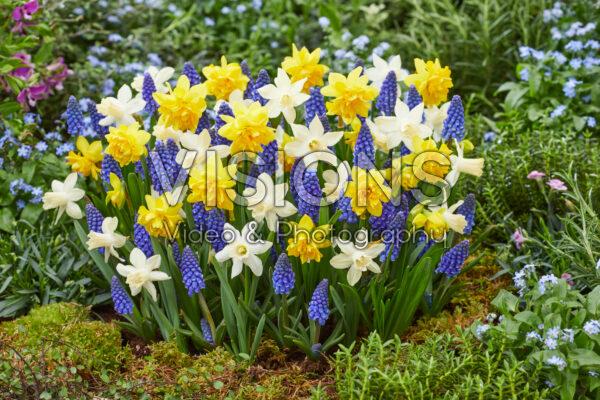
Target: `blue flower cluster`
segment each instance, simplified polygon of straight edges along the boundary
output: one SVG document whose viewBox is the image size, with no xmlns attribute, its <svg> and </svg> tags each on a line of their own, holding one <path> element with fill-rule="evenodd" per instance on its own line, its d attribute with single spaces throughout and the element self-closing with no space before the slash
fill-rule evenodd
<svg viewBox="0 0 600 400">
<path fill-rule="evenodd" d="M 328 293 L 328 279 L 323 279 L 317 286 L 313 293 L 313 295 L 308 307 L 309 317 L 310 319 L 316 321 L 320 325 L 325 325 L 327 319 L 328 319 L 330 311 L 328 307 L 329 307 Z"/>
</svg>

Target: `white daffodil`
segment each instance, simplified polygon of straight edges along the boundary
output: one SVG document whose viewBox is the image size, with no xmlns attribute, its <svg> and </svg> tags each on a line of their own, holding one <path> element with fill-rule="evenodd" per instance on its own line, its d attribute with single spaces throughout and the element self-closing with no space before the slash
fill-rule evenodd
<svg viewBox="0 0 600 400">
<path fill-rule="evenodd" d="M 160 124 L 156 124 L 153 128 L 152 134 L 157 138 L 155 139 L 162 141 L 166 141 L 169 139 L 174 139 L 175 143 L 179 145 L 181 136 L 184 132 L 176 129 L 172 127 L 168 127 L 164 125 Z"/>
<path fill-rule="evenodd" d="M 372 83 L 371 85 L 381 90 L 381 85 L 391 70 L 395 73 L 397 81 L 401 83 L 407 75 L 407 71 L 401 67 L 401 59 L 399 55 L 391 57 L 389 63 L 377 55 L 373 53 L 373 67 L 366 69 L 365 73 Z M 399 91 L 397 95 L 401 95 Z"/>
<path fill-rule="evenodd" d="M 445 209 L 442 214 L 449 228 L 458 233 L 463 233 L 467 225 L 466 219 L 464 215 L 458 214 L 455 213 L 456 209 L 462 205 L 464 201 L 462 199 L 450 207 L 448 207 L 446 203 L 440 206 L 432 206 L 428 207 L 430 211 L 435 212 L 441 209 Z"/>
<path fill-rule="evenodd" d="M 232 91 L 229 97 L 229 99 L 228 103 L 230 107 L 235 103 L 242 103 L 247 108 L 255 101 L 252 99 L 244 99 L 244 92 L 238 89 L 237 89 L 233 91 Z"/>
<path fill-rule="evenodd" d="M 296 158 L 303 157 L 304 165 L 312 169 L 316 169 L 316 162 L 320 160 L 327 161 L 331 161 L 331 155 L 335 160 L 335 156 L 328 146 L 333 146 L 343 137 L 343 132 L 331 132 L 325 133 L 323 126 L 319 118 L 314 118 L 308 128 L 304 125 L 294 124 L 290 124 L 294 135 L 294 140 L 286 144 L 284 151 L 287 156 Z"/>
<path fill-rule="evenodd" d="M 123 260 L 116 251 L 116 248 L 119 248 L 125 245 L 126 241 L 126 237 L 120 234 L 115 232 L 118 226 L 118 221 L 117 217 L 106 217 L 102 223 L 102 232 L 98 232 L 90 231 L 88 234 L 88 238 L 87 245 L 89 250 L 97 248 L 104 248 L 105 262 L 108 262 L 109 257 L 111 254 L 121 261 Z"/>
<path fill-rule="evenodd" d="M 211 146 L 211 138 L 209 133 L 206 129 L 197 135 L 189 131 L 182 134 L 180 138 L 180 143 L 182 148 L 178 153 L 176 157 L 176 162 L 186 169 L 197 168 L 205 164 L 209 154 L 215 152 L 218 158 L 223 158 L 229 155 L 230 149 L 229 145 L 223 145 Z"/>
<path fill-rule="evenodd" d="M 433 137 L 435 141 L 439 141 L 441 138 L 441 134 L 443 127 L 443 123 L 447 116 L 447 112 L 451 102 L 446 102 L 440 107 L 435 105 L 425 108 L 424 112 L 425 114 L 425 123 L 428 127 L 432 129 L 433 133 Z"/>
<path fill-rule="evenodd" d="M 119 90 L 117 94 L 117 98 L 113 97 L 109 97 L 102 99 L 100 104 L 97 105 L 98 112 L 105 116 L 99 123 L 103 126 L 107 126 L 115 123 L 117 126 L 122 125 L 129 125 L 137 121 L 132 115 L 144 109 L 145 101 L 140 97 L 133 98 L 131 90 L 128 85 L 123 85 Z"/>
<path fill-rule="evenodd" d="M 85 195 L 85 191 L 75 187 L 77 180 L 77 173 L 70 173 L 63 182 L 54 179 L 51 184 L 52 192 L 46 192 L 43 197 L 43 209 L 46 210 L 58 208 L 57 216 L 55 222 L 56 223 L 60 218 L 65 210 L 69 216 L 75 219 L 79 219 L 82 218 L 82 211 L 76 202 L 82 199 Z"/>
<path fill-rule="evenodd" d="M 274 232 L 277 230 L 277 225 L 278 217 L 287 217 L 297 213 L 297 208 L 288 201 L 284 199 L 288 189 L 287 184 L 283 183 L 275 185 L 270 175 L 266 173 L 262 173 L 257 177 L 256 184 L 256 189 L 252 188 L 246 188 L 243 193 L 244 196 L 248 202 L 247 208 L 251 210 L 253 218 L 258 222 L 265 220 L 269 229 Z"/>
<path fill-rule="evenodd" d="M 393 131 L 385 131 L 378 125 L 370 119 L 366 118 L 366 122 L 372 135 L 374 145 L 383 152 L 388 153 L 394 147 L 398 145 L 397 138 L 397 132 Z"/>
<path fill-rule="evenodd" d="M 277 76 L 274 80 L 274 84 L 268 84 L 258 89 L 258 93 L 264 98 L 270 101 L 266 104 L 269 118 L 274 118 L 283 113 L 285 120 L 290 124 L 294 123 L 296 115 L 295 107 L 299 106 L 311 97 L 307 94 L 301 92 L 306 78 L 292 83 L 288 75 L 283 69 L 279 68 Z"/>
<path fill-rule="evenodd" d="M 323 171 L 323 177 L 325 182 L 322 190 L 326 197 L 326 199 L 330 204 L 338 200 L 350 174 L 351 168 L 346 160 L 338 165 L 337 171 L 331 170 L 327 170 Z"/>
<path fill-rule="evenodd" d="M 409 109 L 408 105 L 398 100 L 395 107 L 395 116 L 383 116 L 375 118 L 375 123 L 381 132 L 388 136 L 387 145 L 389 149 L 394 148 L 402 142 L 409 150 L 413 151 L 413 136 L 417 135 L 422 138 L 426 138 L 430 136 L 432 132 L 431 128 L 422 123 L 422 118 L 424 107 L 422 102 L 411 110 Z"/>
<path fill-rule="evenodd" d="M 156 301 L 157 291 L 152 281 L 160 281 L 172 279 L 166 273 L 154 270 L 159 268 L 161 261 L 160 255 L 155 255 L 149 258 L 146 257 L 142 250 L 135 248 L 131 251 L 130 258 L 131 265 L 126 265 L 119 263 L 116 268 L 118 273 L 126 278 L 126 282 L 130 288 L 132 296 L 139 294 L 144 287 L 146 289 L 154 301 Z"/>
<path fill-rule="evenodd" d="M 254 237 L 254 230 L 256 226 L 256 222 L 252 221 L 244 226 L 241 233 L 231 225 L 226 222 L 222 231 L 227 233 L 231 239 L 225 247 L 215 255 L 215 259 L 220 263 L 230 259 L 233 261 L 232 272 L 231 278 L 233 278 L 241 273 L 244 264 L 248 266 L 256 276 L 262 275 L 263 270 L 263 266 L 262 262 L 257 255 L 262 254 L 269 250 L 272 246 L 272 242 L 259 240 Z"/>
<path fill-rule="evenodd" d="M 330 263 L 335 269 L 348 269 L 347 276 L 348 283 L 353 286 L 360 280 L 363 272 L 370 271 L 374 273 L 381 273 L 380 267 L 374 259 L 380 255 L 385 249 L 385 244 L 381 243 L 372 243 L 365 248 L 359 248 L 350 242 L 342 241 L 338 239 L 336 243 L 342 253 L 338 254 L 331 258 Z"/>
<path fill-rule="evenodd" d="M 461 173 L 469 174 L 477 177 L 481 176 L 483 172 L 484 160 L 483 158 L 472 159 L 464 158 L 463 155 L 464 153 L 463 144 L 458 142 L 455 138 L 455 142 L 458 155 L 450 154 L 451 170 L 447 175 L 445 179 L 451 186 L 455 185 Z"/>
<path fill-rule="evenodd" d="M 175 71 L 173 67 L 165 67 L 159 70 L 159 69 L 151 65 L 145 72 L 149 73 L 154 82 L 155 87 L 157 93 L 168 93 L 168 88 L 166 84 L 172 77 Z M 135 77 L 131 85 L 131 87 L 139 93 L 143 92 L 142 91 L 144 78 L 144 74 L 139 74 L 135 76 Z"/>
</svg>

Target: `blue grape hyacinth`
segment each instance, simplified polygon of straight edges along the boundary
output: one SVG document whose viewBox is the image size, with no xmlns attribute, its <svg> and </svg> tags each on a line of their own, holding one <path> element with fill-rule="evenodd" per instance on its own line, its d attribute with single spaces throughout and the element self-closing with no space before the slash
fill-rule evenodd
<svg viewBox="0 0 600 400">
<path fill-rule="evenodd" d="M 457 276 L 459 273 L 461 268 L 468 256 L 469 252 L 469 248 L 470 244 L 468 240 L 464 240 L 449 250 L 443 255 L 439 264 L 435 271 L 435 272 L 440 273 L 444 273 L 448 278 Z"/>
<path fill-rule="evenodd" d="M 273 140 L 266 145 L 262 145 L 263 151 L 259 155 L 258 164 L 258 170 L 260 174 L 264 172 L 270 175 L 275 174 L 278 164 L 279 153 L 278 152 L 279 148 L 276 140 Z"/>
<path fill-rule="evenodd" d="M 92 101 L 88 99 L 88 109 L 93 130 L 101 137 L 103 137 L 109 133 L 109 127 L 100 125 L 100 121 L 103 117 L 97 110 L 96 104 Z"/>
<path fill-rule="evenodd" d="M 142 250 L 142 251 L 146 256 L 148 258 L 154 255 L 154 253 L 150 236 L 145 227 L 139 224 L 140 223 L 135 222 L 133 231 L 134 241 L 135 245 Z M 136 214 L 136 221 L 138 220 L 138 214 Z"/>
<path fill-rule="evenodd" d="M 321 197 L 321 190 L 316 170 L 305 169 L 302 183 L 296 185 L 298 196 L 297 203 L 298 213 L 300 216 L 307 215 L 314 221 L 319 221 L 319 216 Z"/>
<path fill-rule="evenodd" d="M 476 200 L 475 195 L 471 193 L 471 194 L 467 195 L 462 205 L 457 208 L 456 213 L 464 216 L 467 222 L 467 224 L 463 232 L 463 233 L 467 234 L 471 234 L 472 230 L 474 226 L 474 221 L 476 206 Z"/>
<path fill-rule="evenodd" d="M 215 119 L 215 125 L 214 129 L 215 129 L 214 143 L 210 143 L 214 146 L 219 145 L 230 145 L 231 141 L 221 136 L 218 132 L 225 124 L 225 123 L 221 117 L 220 119 L 220 115 L 234 116 L 233 111 L 226 102 L 222 101 L 219 106 L 217 113 L 217 117 Z"/>
<path fill-rule="evenodd" d="M 293 289 L 295 281 L 295 277 L 290 260 L 286 254 L 282 253 L 278 258 L 276 263 L 275 263 L 273 275 L 273 284 L 274 290 L 276 294 L 288 294 Z"/>
<path fill-rule="evenodd" d="M 444 121 L 442 131 L 440 135 L 445 140 L 457 139 L 459 142 L 463 140 L 465 130 L 464 119 L 464 110 L 461 98 L 457 95 L 454 94 L 447 112 L 447 117 Z"/>
<path fill-rule="evenodd" d="M 375 167 L 375 155 L 373 137 L 369 128 L 365 121 L 362 121 L 361 127 L 357 137 L 356 146 L 355 144 L 354 151 L 353 164 L 362 169 L 369 170 Z"/>
<path fill-rule="evenodd" d="M 190 84 L 190 86 L 194 86 L 200 84 L 201 79 L 197 72 L 197 71 L 193 65 L 189 62 L 185 62 L 183 67 L 182 74 L 188 77 Z"/>
<path fill-rule="evenodd" d="M 181 255 L 178 243 L 177 241 L 173 241 L 171 245 L 172 245 L 172 251 L 174 259 L 176 264 L 179 265 L 181 261 Z"/>
<path fill-rule="evenodd" d="M 195 134 L 199 134 L 203 131 L 205 130 L 210 131 L 210 119 L 207 112 L 205 111 L 200 118 L 197 125 L 196 129 Z"/>
<path fill-rule="evenodd" d="M 327 115 L 327 112 L 325 104 L 324 99 L 318 86 L 310 87 L 310 98 L 306 101 L 305 106 L 305 120 L 307 127 L 312 121 L 315 116 Z"/>
<path fill-rule="evenodd" d="M 153 95 L 156 91 L 156 89 L 154 81 L 150 74 L 147 71 L 144 75 L 142 87 L 142 98 L 146 103 L 144 109 L 147 113 L 151 115 L 155 113 L 159 107 L 154 99 Z"/>
<path fill-rule="evenodd" d="M 423 102 L 423 101 L 418 91 L 414 85 L 415 84 L 411 85 L 410 85 L 406 99 L 406 103 L 410 110 L 411 110 Z"/>
<path fill-rule="evenodd" d="M 113 276 L 111 280 L 111 296 L 114 304 L 114 308 L 116 312 L 120 315 L 124 315 L 129 314 L 133 312 L 133 303 L 121 285 L 117 277 Z"/>
<path fill-rule="evenodd" d="M 85 208 L 86 212 L 88 227 L 90 231 L 102 233 L 102 224 L 104 220 L 103 216 L 101 214 L 93 204 L 87 203 Z M 104 254 L 104 248 L 98 248 L 97 250 L 102 254 Z"/>
<path fill-rule="evenodd" d="M 192 297 L 194 293 L 200 292 L 200 290 L 205 288 L 205 284 L 203 275 L 196 257 L 190 247 L 186 246 L 183 251 L 179 265 L 182 275 L 184 285 L 187 290 L 188 288 L 188 295 Z"/>
<path fill-rule="evenodd" d="M 111 187 L 110 180 L 110 174 L 113 173 L 118 176 L 121 181 L 123 178 L 120 167 L 117 161 L 109 154 L 105 154 L 102 161 L 100 175 L 102 180 L 104 184 L 105 191 L 109 191 Z"/>
<path fill-rule="evenodd" d="M 387 75 L 382 84 L 379 96 L 378 97 L 376 105 L 377 109 L 385 115 L 388 116 L 393 115 L 398 95 L 398 85 L 396 75 L 394 71 L 390 71 Z"/>
<path fill-rule="evenodd" d="M 202 320 L 201 318 L 201 330 L 205 340 L 209 343 L 209 344 L 214 345 L 214 341 L 211 330 L 210 325 L 207 320 L 203 318 Z"/>
<path fill-rule="evenodd" d="M 78 136 L 85 130 L 83 115 L 78 101 L 74 96 L 70 96 L 68 101 L 66 113 L 67 126 L 67 130 L 70 135 L 74 136 Z"/>
<path fill-rule="evenodd" d="M 315 321 L 322 326 L 325 324 L 330 312 L 329 308 L 328 293 L 328 279 L 323 279 L 317 286 L 314 292 L 308 308 L 309 316 L 310 319 Z"/>
</svg>

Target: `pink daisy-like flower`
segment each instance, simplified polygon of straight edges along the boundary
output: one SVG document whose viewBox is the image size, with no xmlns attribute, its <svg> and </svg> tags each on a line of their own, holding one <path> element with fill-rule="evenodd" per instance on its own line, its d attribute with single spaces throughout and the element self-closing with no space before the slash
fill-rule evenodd
<svg viewBox="0 0 600 400">
<path fill-rule="evenodd" d="M 556 190 L 560 191 L 567 190 L 567 188 L 564 183 L 561 180 L 557 179 L 552 179 L 545 183 L 548 185 L 549 185 L 552 190 Z"/>
<path fill-rule="evenodd" d="M 528 179 L 534 179 L 537 181 L 541 181 L 544 176 L 545 178 L 546 174 L 544 173 L 536 170 L 532 170 L 527 176 Z"/>
</svg>

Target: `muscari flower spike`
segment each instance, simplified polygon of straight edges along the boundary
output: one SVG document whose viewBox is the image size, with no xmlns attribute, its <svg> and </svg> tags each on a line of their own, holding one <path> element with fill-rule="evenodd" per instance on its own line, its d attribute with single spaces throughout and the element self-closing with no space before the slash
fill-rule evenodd
<svg viewBox="0 0 600 400">
<path fill-rule="evenodd" d="M 384 115 L 389 116 L 393 115 L 398 95 L 398 87 L 396 75 L 394 71 L 390 71 L 383 82 L 381 88 L 380 93 L 377 100 L 376 106 L 379 111 Z"/>
<path fill-rule="evenodd" d="M 219 145 L 230 145 L 232 142 L 228 139 L 227 139 L 218 134 L 218 130 L 226 124 L 221 117 L 220 119 L 220 115 L 234 116 L 233 110 L 230 107 L 226 102 L 221 102 L 218 109 L 217 116 L 215 119 L 215 125 L 214 129 L 215 129 L 214 143 L 210 143 L 214 146 Z"/>
<path fill-rule="evenodd" d="M 279 155 L 278 150 L 279 150 L 277 141 L 275 139 L 266 145 L 262 145 L 263 151 L 259 155 L 259 160 L 257 164 L 259 173 L 263 173 L 264 172 L 270 175 L 274 174 L 277 168 Z"/>
<path fill-rule="evenodd" d="M 324 99 L 318 86 L 310 87 L 310 98 L 306 101 L 305 106 L 305 120 L 307 127 L 311 123 L 315 116 L 326 115 L 327 112 L 325 104 Z"/>
<path fill-rule="evenodd" d="M 375 162 L 374 164 L 375 159 L 374 150 L 373 137 L 367 124 L 363 121 L 359 132 L 354 150 L 354 157 L 353 161 L 354 165 L 362 169 L 369 170 L 374 168 Z"/>
<path fill-rule="evenodd" d="M 319 115 L 322 125 L 324 129 L 324 133 L 326 133 L 331 132 L 331 128 L 326 114 Z M 334 151 L 334 148 L 332 147 L 329 148 L 333 151 Z"/>
<path fill-rule="evenodd" d="M 273 275 L 273 284 L 274 290 L 276 294 L 288 294 L 293 289 L 295 281 L 295 277 L 290 260 L 286 254 L 282 253 L 278 258 L 276 263 L 275 263 Z"/>
<path fill-rule="evenodd" d="M 422 257 L 431 247 L 435 242 L 435 241 L 428 238 L 426 234 L 422 232 L 418 242 L 417 244 L 420 245 L 425 242 L 425 245 L 421 251 L 418 256 L 418 259 L 422 258 Z"/>
<path fill-rule="evenodd" d="M 358 58 L 354 66 L 354 69 L 361 67 L 361 71 L 360 76 L 364 75 L 364 62 L 362 58 Z"/>
<path fill-rule="evenodd" d="M 114 304 L 114 308 L 116 312 L 120 315 L 124 315 L 129 314 L 133 312 L 133 303 L 120 283 L 117 277 L 113 276 L 111 280 L 111 296 Z"/>
<path fill-rule="evenodd" d="M 295 203 L 297 204 L 298 202 L 298 192 L 296 187 L 296 183 L 294 178 L 296 175 L 296 169 L 300 167 L 300 168 L 305 169 L 302 159 L 302 158 L 298 157 L 300 158 L 296 158 L 290 172 L 290 193 L 291 193 Z"/>
<path fill-rule="evenodd" d="M 85 129 L 84 125 L 83 114 L 80 107 L 79 103 L 74 96 L 70 96 L 69 98 L 66 112 L 67 128 L 68 133 L 72 136 L 79 136 Z"/>
<path fill-rule="evenodd" d="M 264 98 L 258 93 L 258 89 L 271 83 L 270 78 L 266 70 L 261 69 L 254 84 L 254 88 L 253 99 L 254 101 L 258 101 L 264 107 L 268 101 L 268 100 Z"/>
<path fill-rule="evenodd" d="M 247 63 L 246 60 L 242 60 L 240 64 L 241 69 L 243 74 L 248 77 L 249 81 L 248 80 L 247 86 L 244 92 L 244 99 L 253 99 L 255 91 L 255 85 L 254 81 L 252 77 L 250 68 Z"/>
<path fill-rule="evenodd" d="M 259 175 L 260 175 L 259 166 L 256 164 L 251 164 L 250 169 L 246 178 L 246 186 L 250 188 L 256 188 L 256 181 Z"/>
<path fill-rule="evenodd" d="M 110 154 L 105 154 L 102 161 L 100 175 L 102 180 L 104 184 L 105 190 L 106 191 L 110 190 L 111 186 L 110 181 L 110 174 L 115 173 L 122 181 L 123 177 L 118 163 Z"/>
<path fill-rule="evenodd" d="M 209 215 L 208 211 L 206 210 L 202 201 L 198 201 L 200 202 L 192 203 L 192 213 L 195 226 L 198 231 L 203 232 L 206 230 L 206 225 Z"/>
<path fill-rule="evenodd" d="M 134 237 L 134 242 L 137 247 L 141 249 L 146 256 L 148 258 L 154 255 L 154 253 L 149 233 L 146 231 L 145 227 L 137 223 L 138 218 L 138 214 L 136 214 L 136 221 L 134 225 L 133 235 Z"/>
<path fill-rule="evenodd" d="M 200 134 L 202 131 L 207 130 L 210 132 L 210 119 L 207 112 L 205 111 L 200 118 L 198 122 L 195 134 Z M 213 137 L 211 134 L 211 138 Z"/>
<path fill-rule="evenodd" d="M 437 273 L 444 273 L 448 278 L 457 276 L 459 273 L 461 268 L 468 256 L 469 252 L 469 246 L 470 244 L 468 240 L 464 240 L 449 250 L 443 255 L 439 264 L 435 271 Z"/>
<path fill-rule="evenodd" d="M 409 212 L 409 203 L 410 195 L 402 194 L 401 202 L 394 217 L 389 224 L 389 226 L 385 231 L 394 236 L 386 238 L 385 234 L 382 238 L 386 245 L 385 249 L 380 256 L 380 261 L 384 262 L 391 249 L 390 260 L 394 261 L 398 258 L 401 247 L 404 240 L 404 232 L 406 228 L 406 224 Z"/>
<path fill-rule="evenodd" d="M 187 290 L 190 297 L 195 293 L 201 292 L 199 291 L 205 288 L 205 284 L 203 275 L 196 257 L 190 247 L 186 246 L 183 251 L 180 262 L 178 264 L 181 271 L 184 285 Z"/>
<path fill-rule="evenodd" d="M 100 121 L 103 117 L 97 110 L 96 104 L 90 100 L 88 102 L 88 109 L 93 130 L 101 137 L 103 137 L 109 133 L 109 130 L 108 126 L 104 126 L 100 125 Z"/>
<path fill-rule="evenodd" d="M 461 98 L 457 95 L 454 94 L 447 112 L 447 117 L 443 123 L 443 128 L 441 133 L 441 137 L 446 140 L 457 139 L 459 142 L 463 140 L 465 130 L 464 119 L 464 110 Z"/>
<path fill-rule="evenodd" d="M 178 266 L 181 261 L 181 254 L 179 248 L 178 242 L 177 241 L 173 241 L 171 245 L 172 247 L 172 251 L 174 259 Z"/>
<path fill-rule="evenodd" d="M 144 76 L 142 87 L 142 98 L 145 102 L 144 110 L 150 115 L 154 114 L 157 110 L 159 106 L 154 99 L 153 95 L 156 91 L 156 89 L 154 81 L 150 74 L 147 71 Z"/>
<path fill-rule="evenodd" d="M 463 204 L 457 208 L 456 213 L 464 216 L 467 222 L 467 225 L 464 230 L 463 233 L 467 234 L 471 234 L 472 230 L 474 226 L 474 219 L 476 206 L 476 202 L 475 195 L 471 193 L 465 197 Z"/>
<path fill-rule="evenodd" d="M 104 220 L 103 216 L 101 214 L 97 208 L 93 204 L 87 203 L 85 208 L 86 212 L 87 220 L 89 231 L 97 232 L 102 233 L 102 224 Z M 104 248 L 98 248 L 97 250 L 102 254 L 104 254 Z"/>
<path fill-rule="evenodd" d="M 212 336 L 212 332 L 210 326 L 210 325 L 206 319 L 202 318 L 201 321 L 201 330 L 205 340 L 209 343 L 209 344 L 214 345 L 214 341 Z"/>
<path fill-rule="evenodd" d="M 304 171 L 302 183 L 296 186 L 298 193 L 297 205 L 298 207 L 298 216 L 307 215 L 314 221 L 318 221 L 319 219 L 320 199 L 318 204 L 312 204 L 316 198 L 321 199 L 321 190 L 317 174 L 317 170 L 310 170 L 306 169 Z M 305 201 L 305 199 L 309 199 L 310 201 Z"/>
<path fill-rule="evenodd" d="M 411 84 L 409 88 L 406 100 L 406 103 L 410 110 L 411 110 L 423 102 L 422 98 L 419 93 L 414 84 Z"/>
<path fill-rule="evenodd" d="M 329 306 L 328 297 L 328 279 L 323 279 L 317 286 L 314 292 L 308 308 L 309 316 L 310 319 L 315 321 L 321 325 L 325 325 L 327 319 L 330 311 L 328 307 Z"/>
<path fill-rule="evenodd" d="M 377 236 L 389 228 L 390 224 L 395 217 L 397 213 L 397 208 L 394 204 L 391 200 L 382 204 L 382 212 L 380 216 L 371 216 L 369 221 L 371 225 L 371 230 L 373 235 Z"/>
<path fill-rule="evenodd" d="M 336 211 L 340 210 L 342 212 L 339 217 L 339 221 L 345 221 L 349 223 L 358 223 L 358 217 L 356 213 L 352 209 L 351 202 L 351 198 L 344 195 L 343 191 L 341 191 L 339 200 L 335 203 L 335 209 Z"/>
<path fill-rule="evenodd" d="M 208 231 L 212 231 L 216 233 L 214 238 L 210 238 L 209 242 L 210 242 L 215 252 L 219 252 L 227 245 L 222 238 L 224 227 L 226 221 L 225 216 L 221 210 L 217 208 L 213 208 L 210 210 L 208 210 L 208 218 L 206 222 L 206 228 Z"/>
<path fill-rule="evenodd" d="M 183 67 L 182 74 L 188 77 L 190 84 L 190 86 L 194 86 L 200 84 L 201 79 L 197 72 L 197 71 L 193 65 L 189 62 L 185 62 Z"/>
</svg>

